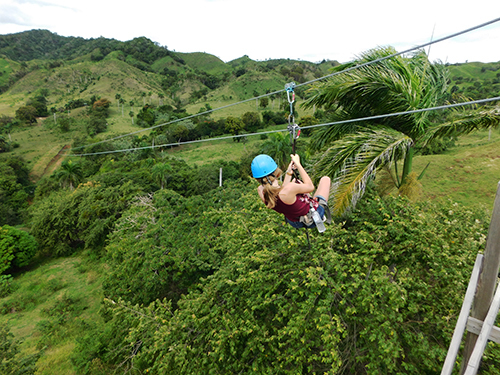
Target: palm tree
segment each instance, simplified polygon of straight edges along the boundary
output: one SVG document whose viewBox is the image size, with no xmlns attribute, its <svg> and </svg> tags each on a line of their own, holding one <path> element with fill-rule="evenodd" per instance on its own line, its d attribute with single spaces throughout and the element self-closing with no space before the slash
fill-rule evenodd
<svg viewBox="0 0 500 375">
<path fill-rule="evenodd" d="M 119 102 L 122 106 L 122 118 L 123 116 L 123 106 L 125 103 L 125 101 L 122 97 L 121 99 L 120 97 Z"/>
<path fill-rule="evenodd" d="M 274 159 L 280 168 L 284 171 L 286 170 L 287 164 L 290 160 L 290 156 L 292 149 L 289 134 L 279 132 L 270 134 L 268 139 L 263 143 L 259 151 L 260 153 L 269 155 Z"/>
<path fill-rule="evenodd" d="M 455 118 L 445 123 L 438 123 L 436 114 L 430 111 L 387 117 L 369 121 L 350 122 L 323 128 L 313 134 L 311 144 L 314 150 L 321 152 L 314 166 L 314 173 L 318 175 L 329 175 L 334 182 L 333 187 L 334 202 L 333 210 L 336 215 L 341 215 L 352 209 L 363 194 L 367 183 L 382 169 L 388 170 L 396 187 L 402 192 L 409 181 L 416 180 L 412 171 L 412 162 L 415 151 L 438 137 L 462 134 L 478 129 L 499 126 L 500 113 L 494 109 L 480 111 L 466 112 L 455 111 Z M 430 64 L 424 51 L 419 51 L 408 57 L 396 56 L 331 77 L 328 82 L 317 84 L 311 89 L 312 95 L 305 103 L 306 107 L 323 106 L 333 113 L 333 121 L 337 121 L 403 112 L 433 107 L 446 102 L 448 73 L 444 66 L 437 64 Z M 366 52 L 356 61 L 336 67 L 339 71 L 395 54 L 394 48 L 381 48 Z M 398 172 L 398 160 L 403 162 L 402 170 Z"/>
<path fill-rule="evenodd" d="M 121 97 L 121 96 L 118 92 L 116 95 L 115 93 L 115 98 L 117 101 L 117 109 L 119 109 L 119 105 Z"/>
<path fill-rule="evenodd" d="M 73 160 L 69 160 L 63 162 L 59 171 L 58 172 L 57 177 L 60 183 L 64 187 L 69 185 L 70 190 L 73 190 L 75 186 L 79 183 L 83 175 L 81 165 L 72 161 Z"/>
<path fill-rule="evenodd" d="M 172 168 L 170 164 L 166 163 L 158 163 L 153 166 L 152 171 L 152 175 L 155 180 L 160 184 L 160 188 L 163 189 L 166 187 L 167 181 L 168 178 L 170 173 L 172 172 Z"/>
</svg>

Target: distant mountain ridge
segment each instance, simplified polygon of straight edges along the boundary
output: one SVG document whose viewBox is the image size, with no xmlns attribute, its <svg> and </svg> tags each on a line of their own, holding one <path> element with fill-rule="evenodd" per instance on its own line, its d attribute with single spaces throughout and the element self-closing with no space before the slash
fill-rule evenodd
<svg viewBox="0 0 500 375">
<path fill-rule="evenodd" d="M 141 52 L 146 52 L 146 57 L 151 55 L 160 58 L 168 55 L 172 53 L 165 47 L 159 45 L 144 37 L 140 37 L 126 42 L 101 37 L 96 39 L 85 39 L 81 37 L 70 37 L 60 36 L 47 30 L 32 30 L 13 34 L 0 35 L 0 53 L 12 60 L 17 61 L 29 61 L 37 59 L 48 60 L 69 60 L 84 56 L 99 49 L 103 55 L 115 51 L 122 51 L 127 54 L 131 53 L 136 56 Z"/>
<path fill-rule="evenodd" d="M 144 93 L 151 93 L 160 97 L 165 96 L 165 101 L 185 106 L 196 103 L 207 103 L 214 107 L 275 91 L 288 82 L 304 83 L 327 75 L 332 67 L 338 65 L 338 61 L 323 61 L 319 63 L 287 59 L 278 59 L 255 62 L 246 55 L 226 63 L 217 57 L 206 52 L 185 53 L 172 51 L 145 37 L 139 37 L 124 42 L 103 37 L 92 39 L 60 36 L 47 30 L 32 30 L 13 34 L 0 35 L 0 94 L 32 93 L 43 88 L 48 90 L 52 103 L 63 103 L 90 95 L 114 97 L 117 93 L 143 103 Z M 450 65 L 450 90 L 477 99 L 496 95 L 500 90 L 500 63 L 472 63 Z M 13 112 L 21 103 L 4 98 L 6 111 Z M 296 95 L 302 96 L 306 88 L 299 88 Z"/>
<path fill-rule="evenodd" d="M 42 81 L 51 96 L 52 102 L 67 101 L 69 95 L 86 94 L 90 86 L 77 81 L 81 79 L 92 80 L 93 89 L 92 94 L 114 96 L 117 91 L 132 98 L 137 89 L 180 101 L 184 105 L 201 101 L 219 100 L 227 101 L 261 95 L 284 86 L 286 82 L 294 81 L 300 83 L 325 75 L 332 66 L 339 65 L 336 61 L 325 61 L 319 64 L 310 62 L 285 59 L 261 61 L 253 61 L 246 55 L 227 63 L 206 52 L 184 53 L 171 51 L 145 37 L 140 37 L 124 42 L 105 38 L 89 39 L 60 36 L 47 30 L 32 30 L 14 34 L 0 35 L 0 93 L 7 93 L 33 92 L 39 89 Z M 100 89 L 99 79 L 104 77 L 114 80 L 105 90 Z M 54 81 L 59 81 L 68 87 L 55 89 Z M 142 75 L 137 71 L 131 71 L 126 65 L 146 73 Z M 124 75 L 137 82 L 130 85 L 130 79 L 125 80 Z M 62 98 L 63 90 L 66 97 Z"/>
</svg>

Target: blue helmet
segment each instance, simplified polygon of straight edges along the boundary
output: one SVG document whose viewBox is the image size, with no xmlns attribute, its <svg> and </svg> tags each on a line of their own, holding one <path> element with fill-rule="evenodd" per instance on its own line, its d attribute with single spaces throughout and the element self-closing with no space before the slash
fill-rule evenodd
<svg viewBox="0 0 500 375">
<path fill-rule="evenodd" d="M 269 175 L 273 173 L 278 167 L 275 161 L 269 156 L 264 154 L 260 154 L 254 158 L 251 164 L 251 168 L 252 174 L 254 178 L 261 178 Z"/>
</svg>

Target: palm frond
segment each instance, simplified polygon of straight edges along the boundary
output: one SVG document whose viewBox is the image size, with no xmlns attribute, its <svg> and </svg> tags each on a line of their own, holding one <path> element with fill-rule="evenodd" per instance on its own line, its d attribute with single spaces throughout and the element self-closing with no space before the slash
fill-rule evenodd
<svg viewBox="0 0 500 375">
<path fill-rule="evenodd" d="M 326 151 L 322 155 L 313 167 L 315 176 L 328 175 L 332 180 L 332 193 L 334 198 L 333 211 L 335 215 L 342 216 L 353 208 L 364 193 L 369 179 L 374 178 L 378 169 L 385 166 L 391 167 L 399 160 L 404 158 L 408 149 L 413 145 L 413 140 L 404 134 L 390 129 L 381 129 L 379 130 L 370 130 L 349 135 L 337 141 Z"/>
<path fill-rule="evenodd" d="M 461 135 L 468 134 L 474 131 L 479 130 L 493 128 L 498 128 L 500 123 L 500 108 L 495 108 L 483 109 L 485 108 L 471 112 L 467 112 L 457 111 L 453 120 L 435 126 L 429 129 L 425 135 L 420 139 L 418 140 L 419 146 L 424 147 L 430 142 L 435 139 L 448 136 Z"/>
<path fill-rule="evenodd" d="M 310 151 L 319 151 L 323 149 L 344 136 L 355 132 L 367 127 L 366 122 L 347 122 L 349 123 L 344 123 L 321 127 L 315 130 L 312 134 L 309 145 Z M 349 114 L 340 109 L 329 119 L 333 122 L 340 122 L 350 118 Z"/>
<path fill-rule="evenodd" d="M 305 106 L 320 105 L 349 114 L 349 118 L 355 118 L 409 111 L 417 109 L 432 107 L 443 101 L 447 86 L 447 71 L 441 64 L 430 64 L 424 51 L 418 51 L 409 57 L 395 56 L 370 65 L 361 65 L 371 61 L 392 55 L 396 52 L 393 48 L 381 48 L 368 51 L 360 56 L 356 63 L 361 67 L 332 77 L 328 81 L 316 85 L 308 91 L 311 95 Z M 430 124 L 429 117 L 433 116 L 428 112 L 421 112 L 412 114 L 388 117 L 380 121 L 382 125 L 395 129 L 408 135 L 413 138 L 423 135 Z"/>
</svg>

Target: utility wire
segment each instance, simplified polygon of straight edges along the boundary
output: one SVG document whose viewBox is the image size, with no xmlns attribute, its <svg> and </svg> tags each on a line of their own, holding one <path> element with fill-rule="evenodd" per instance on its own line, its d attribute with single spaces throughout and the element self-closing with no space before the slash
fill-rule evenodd
<svg viewBox="0 0 500 375">
<path fill-rule="evenodd" d="M 417 113 L 438 110 L 470 105 L 480 104 L 495 101 L 500 101 L 500 97 L 496 97 L 483 99 L 472 101 L 445 105 L 433 107 L 393 113 L 365 117 L 361 118 L 344 120 L 307 126 L 301 127 L 301 129 L 305 129 L 349 123 L 356 122 L 367 121 L 371 120 Z M 98 152 L 78 154 L 74 154 L 69 156 L 76 157 L 109 154 L 114 153 L 138 151 L 139 150 L 160 148 L 205 142 L 207 142 L 245 137 L 250 136 L 282 132 L 288 132 L 288 129 L 279 129 L 281 130 L 276 130 L 261 132 L 212 138 L 206 139 L 172 143 L 166 144 L 139 147 L 119 150 L 111 150 Z M 87 145 L 90 147 L 98 143 Z"/>
<path fill-rule="evenodd" d="M 382 57 L 378 59 L 354 66 L 341 71 L 337 72 L 300 84 L 295 86 L 298 87 L 316 82 L 339 74 L 348 72 L 352 70 L 360 68 L 371 64 L 380 62 L 384 60 L 388 59 L 404 54 L 444 41 L 464 34 L 478 29 L 500 21 L 500 17 L 481 24 L 464 30 L 441 38 L 440 39 L 432 40 L 426 43 L 409 49 L 386 56 Z"/>
<path fill-rule="evenodd" d="M 466 102 L 456 103 L 445 105 L 433 107 L 394 113 L 380 115 L 376 115 L 357 119 L 351 119 L 334 122 L 320 124 L 301 127 L 301 129 L 316 128 L 316 127 L 334 125 L 371 120 L 397 116 L 424 112 L 445 109 L 463 106 L 469 105 L 480 104 L 495 101 L 500 101 L 500 96 L 497 97 L 489 98 Z"/>
<path fill-rule="evenodd" d="M 489 21 L 461 31 L 436 40 L 432 40 L 424 44 L 374 60 L 347 68 L 341 71 L 336 72 L 299 84 L 295 85 L 295 87 L 299 87 L 307 85 L 344 73 L 388 59 L 401 55 L 447 40 L 492 24 L 500 21 L 500 17 Z M 240 101 L 185 117 L 160 124 L 147 128 L 142 129 L 129 133 L 100 141 L 93 144 L 94 145 L 109 142 L 146 131 L 190 119 L 195 117 L 209 114 L 214 112 L 244 103 L 283 92 L 286 89 L 281 89 L 276 91 Z M 73 149 L 75 150 L 87 147 L 85 146 L 80 146 Z"/>
</svg>

